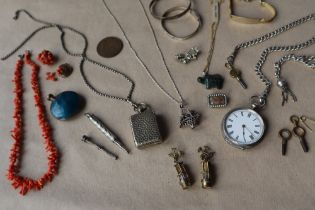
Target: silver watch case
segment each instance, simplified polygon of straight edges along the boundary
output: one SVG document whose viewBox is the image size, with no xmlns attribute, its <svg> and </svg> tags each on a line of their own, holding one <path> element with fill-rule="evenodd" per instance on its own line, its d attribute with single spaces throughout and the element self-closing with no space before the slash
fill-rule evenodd
<svg viewBox="0 0 315 210">
<path fill-rule="evenodd" d="M 266 128 L 266 125 L 263 119 L 259 113 L 250 108 L 239 107 L 229 111 L 224 117 L 221 124 L 221 130 L 225 141 L 232 146 L 243 150 L 251 148 L 256 145 L 260 143 L 264 137 L 265 132 Z M 254 114 L 258 117 L 261 122 L 263 126 L 263 131 L 262 129 L 263 134 L 259 140 L 253 143 L 247 144 L 241 144 L 230 138 L 226 130 L 225 124 L 226 124 L 227 117 L 233 112 L 237 111 L 238 110 L 245 110 L 250 112 Z"/>
</svg>

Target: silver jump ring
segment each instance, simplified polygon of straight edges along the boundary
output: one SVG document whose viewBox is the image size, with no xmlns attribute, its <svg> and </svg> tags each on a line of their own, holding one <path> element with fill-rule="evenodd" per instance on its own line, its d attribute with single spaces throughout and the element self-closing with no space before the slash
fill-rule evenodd
<svg viewBox="0 0 315 210">
<path fill-rule="evenodd" d="M 183 7 L 184 9 L 179 13 L 173 15 L 163 16 L 165 15 L 160 16 L 156 14 L 155 9 L 156 4 L 161 0 L 152 0 L 149 5 L 149 9 L 152 16 L 157 19 L 162 20 L 169 20 L 178 18 L 184 15 L 191 9 L 191 4 L 192 6 L 191 0 L 186 0 L 187 4 L 187 6 Z"/>
<path fill-rule="evenodd" d="M 266 100 L 260 96 L 255 95 L 251 97 L 250 100 L 251 107 L 254 109 L 258 109 L 256 108 L 260 109 L 264 107 L 266 103 Z"/>
<path fill-rule="evenodd" d="M 173 34 L 168 30 L 165 24 L 166 22 L 166 20 L 164 19 L 161 20 L 161 25 L 164 30 L 171 38 L 179 40 L 184 40 L 188 39 L 192 37 L 198 32 L 201 27 L 202 23 L 201 18 L 197 12 L 193 9 L 191 9 L 190 8 L 189 13 L 198 23 L 198 25 L 195 30 L 191 33 L 187 35 L 181 37 Z M 175 11 L 182 11 L 186 9 L 185 7 L 179 6 L 178 7 L 174 7 L 167 10 L 163 15 L 163 17 L 168 17 L 170 13 L 174 12 Z"/>
</svg>

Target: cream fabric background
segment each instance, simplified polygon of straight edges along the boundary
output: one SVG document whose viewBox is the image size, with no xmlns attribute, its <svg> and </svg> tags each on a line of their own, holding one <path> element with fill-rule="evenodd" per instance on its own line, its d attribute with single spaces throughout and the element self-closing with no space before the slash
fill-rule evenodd
<svg viewBox="0 0 315 210">
<path fill-rule="evenodd" d="M 120 30 L 105 10 L 100 0 L 57 0 L 53 1 L 45 0 L 1 0 L 0 17 L 0 52 L 1 56 L 7 53 L 39 25 L 31 21 L 23 15 L 17 22 L 12 20 L 15 10 L 21 8 L 27 9 L 38 18 L 71 26 L 85 33 L 89 40 L 88 56 L 123 71 L 136 81 L 135 101 L 149 103 L 157 113 L 163 116 L 167 130 L 167 137 L 164 144 L 140 151 L 134 147 L 128 118 L 134 111 L 124 103 L 113 101 L 94 95 L 83 85 L 78 66 L 78 59 L 67 56 L 61 47 L 58 30 L 51 29 L 36 35 L 19 53 L 29 48 L 37 55 L 42 49 L 49 49 L 60 58 L 59 63 L 68 62 L 75 66 L 75 73 L 69 78 L 55 83 L 44 80 L 45 72 L 55 70 L 57 66 L 42 68 L 41 76 L 42 90 L 45 95 L 73 89 L 85 96 L 88 102 L 85 110 L 96 114 L 108 124 L 131 150 L 131 154 L 127 155 L 105 139 L 82 115 L 68 122 L 60 122 L 51 118 L 56 142 L 62 154 L 59 175 L 40 192 L 31 192 L 24 197 L 20 196 L 11 186 L 5 176 L 8 165 L 8 157 L 12 142 L 9 131 L 14 127 L 12 117 L 13 109 L 12 81 L 16 55 L 1 63 L 1 97 L 0 134 L 1 138 L 0 157 L 0 210 L 28 209 L 102 209 L 115 210 L 128 209 L 132 210 L 165 209 L 238 209 L 242 210 L 275 209 L 314 209 L 315 203 L 314 133 L 308 132 L 306 136 L 310 147 L 310 153 L 304 154 L 296 138 L 289 141 L 287 157 L 281 157 L 281 144 L 277 134 L 278 130 L 283 127 L 291 127 L 289 116 L 293 114 L 302 114 L 315 117 L 313 111 L 314 97 L 313 93 L 315 74 L 300 64 L 292 63 L 285 65 L 283 74 L 298 97 L 298 102 L 281 107 L 280 91 L 273 87 L 266 109 L 261 112 L 268 123 L 268 131 L 262 143 L 250 150 L 243 151 L 233 148 L 224 142 L 220 130 L 220 123 L 225 113 L 232 108 L 247 105 L 249 97 L 262 91 L 264 87 L 256 78 L 253 68 L 263 49 L 274 44 L 291 44 L 306 40 L 314 35 L 314 23 L 307 23 L 297 29 L 284 34 L 279 38 L 241 52 L 236 62 L 242 70 L 244 79 L 250 87 L 246 91 L 240 88 L 239 84 L 230 78 L 224 67 L 225 59 L 236 44 L 255 37 L 314 11 L 315 0 L 284 0 L 272 1 L 279 13 L 274 22 L 264 25 L 241 25 L 230 21 L 228 17 L 228 0 L 222 6 L 222 21 L 219 28 L 211 72 L 223 74 L 226 79 L 223 91 L 230 96 L 230 103 L 226 109 L 208 109 L 207 104 L 207 94 L 219 91 L 213 90 L 206 90 L 196 82 L 204 64 L 209 46 L 209 22 L 212 17 L 208 0 L 195 0 L 195 6 L 202 16 L 204 24 L 198 35 L 187 41 L 173 41 L 164 34 L 158 22 L 151 18 L 164 54 L 177 83 L 186 100 L 190 103 L 192 108 L 202 113 L 202 124 L 194 130 L 178 128 L 178 107 L 160 92 L 152 83 L 132 54 L 126 42 L 122 53 L 111 59 L 105 59 L 98 56 L 95 49 L 99 40 L 107 36 L 115 36 L 122 37 Z M 166 87 L 174 93 L 158 56 L 153 39 L 137 0 L 112 0 L 107 2 L 120 21 L 140 55 L 156 76 Z M 30 70 L 26 67 L 24 71 L 26 110 L 26 134 L 22 173 L 27 176 L 38 177 L 46 170 L 46 162 L 29 84 Z M 204 190 L 200 188 L 200 160 L 196 151 L 198 147 L 206 144 L 210 146 L 217 152 L 214 161 L 217 168 L 217 181 L 214 189 Z M 172 161 L 167 154 L 172 146 L 177 146 L 186 152 L 183 159 L 190 167 L 195 183 L 191 189 L 184 191 L 180 188 Z M 102 73 L 94 66 L 86 65 L 85 70 L 93 84 L 104 91 L 108 89 L 118 94 L 124 94 L 127 86 L 123 81 L 109 73 Z M 90 135 L 121 157 L 118 161 L 111 160 L 93 148 L 79 141 L 83 134 Z M 196 45 L 203 51 L 198 61 L 185 66 L 176 62 L 174 58 L 175 54 Z M 274 53 L 269 57 L 264 69 L 267 75 L 273 78 L 273 64 L 283 53 Z M 68 45 L 74 50 L 82 47 L 80 40 L 72 34 L 67 34 Z M 239 12 L 252 15 L 258 12 L 255 6 L 238 7 Z M 298 53 L 312 54 L 315 50 L 313 46 Z M 142 0 L 147 8 L 150 1 Z"/>
</svg>

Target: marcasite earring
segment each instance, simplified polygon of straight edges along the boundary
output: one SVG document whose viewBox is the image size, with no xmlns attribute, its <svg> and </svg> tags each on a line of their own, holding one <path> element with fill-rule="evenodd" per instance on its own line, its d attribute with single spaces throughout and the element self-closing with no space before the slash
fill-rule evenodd
<svg viewBox="0 0 315 210">
<path fill-rule="evenodd" d="M 214 152 L 207 146 L 203 146 L 205 147 L 200 147 L 198 148 L 198 152 L 202 154 L 200 154 L 201 161 L 202 159 L 201 166 L 202 166 L 201 173 L 202 177 L 201 182 L 202 188 L 207 189 L 207 188 L 211 188 L 214 184 L 215 180 L 215 176 L 213 167 L 210 161 L 213 157 L 214 156 Z"/>
<path fill-rule="evenodd" d="M 173 166 L 175 167 L 178 174 L 179 182 L 183 189 L 187 189 L 188 187 L 192 185 L 192 180 L 189 174 L 185 165 L 182 161 L 179 161 L 179 159 L 184 153 L 176 148 L 172 148 L 172 150 L 170 154 L 169 152 L 169 156 L 173 158 L 174 160 L 175 165 Z"/>
</svg>

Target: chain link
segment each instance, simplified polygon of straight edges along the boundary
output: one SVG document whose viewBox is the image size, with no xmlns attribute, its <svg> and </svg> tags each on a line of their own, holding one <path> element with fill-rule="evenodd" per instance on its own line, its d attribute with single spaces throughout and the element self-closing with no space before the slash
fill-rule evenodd
<svg viewBox="0 0 315 210">
<path fill-rule="evenodd" d="M 294 54 L 290 54 L 285 56 L 284 56 L 278 61 L 274 64 L 275 70 L 275 76 L 277 79 L 281 79 L 281 68 L 284 63 L 288 61 L 291 61 L 303 63 L 306 67 L 313 68 L 315 68 L 315 56 L 311 56 L 301 55 L 299 56 Z"/>
</svg>

